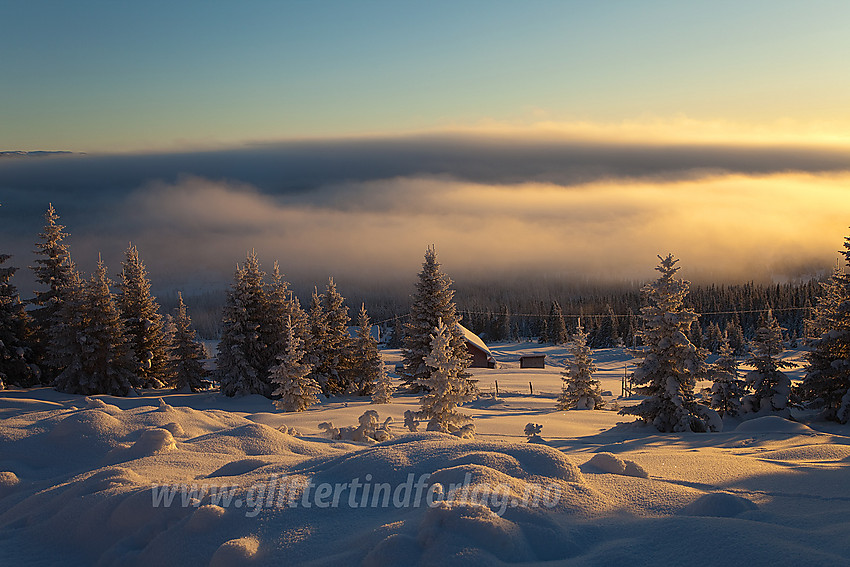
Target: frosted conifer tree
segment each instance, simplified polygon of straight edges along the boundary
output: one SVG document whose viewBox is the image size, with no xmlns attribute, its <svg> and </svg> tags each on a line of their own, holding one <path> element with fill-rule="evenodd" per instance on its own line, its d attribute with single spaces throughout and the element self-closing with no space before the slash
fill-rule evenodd
<svg viewBox="0 0 850 567">
<path fill-rule="evenodd" d="M 278 262 L 274 262 L 271 281 L 267 293 L 267 307 L 265 313 L 265 322 L 261 325 L 260 330 L 267 353 L 267 367 L 277 366 L 277 357 L 283 350 L 287 343 L 286 334 L 284 330 L 288 320 L 290 321 L 294 334 L 303 340 L 307 336 L 308 330 L 307 316 L 301 308 L 298 300 L 289 289 L 289 283 L 283 279 Z"/>
<path fill-rule="evenodd" d="M 329 278 L 325 293 L 322 294 L 323 306 L 327 328 L 327 334 L 324 352 L 326 368 L 328 375 L 328 391 L 333 394 L 339 394 L 352 393 L 357 391 L 352 374 L 352 350 L 353 342 L 348 331 L 350 319 L 347 306 L 345 305 L 343 296 L 338 292 L 333 278 Z"/>
<path fill-rule="evenodd" d="M 169 362 L 170 338 L 165 330 L 156 299 L 150 292 L 150 283 L 145 266 L 139 257 L 137 248 L 131 244 L 126 251 L 118 286 L 120 292 L 117 301 L 128 340 L 128 344 L 137 366 L 136 372 L 138 379 L 136 386 L 144 388 L 158 388 L 173 384 L 173 376 Z"/>
<path fill-rule="evenodd" d="M 558 408 L 562 410 L 579 409 L 601 409 L 604 405 L 604 400 L 601 395 L 600 382 L 592 377 L 596 367 L 592 358 L 592 352 L 587 343 L 588 336 L 579 322 L 578 328 L 570 348 L 571 358 L 568 365 L 562 373 L 562 391 L 558 399 Z"/>
<path fill-rule="evenodd" d="M 375 383 L 378 381 L 383 370 L 383 361 L 377 347 L 377 340 L 372 336 L 371 323 L 363 303 L 358 315 L 358 324 L 357 333 L 352 348 L 352 363 L 351 374 L 354 387 L 358 395 L 363 396 L 371 394 Z"/>
<path fill-rule="evenodd" d="M 344 304 L 344 299 L 337 291 L 333 279 L 330 277 L 325 293 L 320 294 L 314 289 L 308 316 L 309 326 L 309 339 L 307 357 L 308 362 L 313 368 L 313 376 L 326 396 L 344 394 L 353 391 L 351 370 L 352 362 L 351 339 L 348 333 L 349 318 L 347 308 Z"/>
<path fill-rule="evenodd" d="M 710 392 L 711 408 L 717 411 L 721 417 L 732 416 L 738 416 L 742 410 L 742 398 L 746 392 L 745 381 L 738 379 L 737 364 L 734 353 L 729 343 L 728 339 L 725 335 L 721 335 L 719 345 L 719 357 L 710 370 L 713 379 L 713 383 Z"/>
<path fill-rule="evenodd" d="M 387 349 L 399 349 L 403 347 L 404 333 L 404 327 L 399 316 L 394 314 L 391 334 L 386 346 Z"/>
<path fill-rule="evenodd" d="M 50 327 L 56 323 L 55 318 L 61 306 L 62 290 L 70 282 L 73 270 L 68 247 L 63 241 L 68 235 L 62 231 L 66 227 L 56 222 L 60 219 L 51 203 L 44 216 L 46 223 L 35 246 L 35 266 L 31 267 L 34 273 L 36 282 L 46 288 L 35 292 L 35 297 L 28 302 L 35 306 L 30 312 L 34 323 L 35 357 L 43 375 L 42 379 L 47 383 L 57 375 L 59 369 L 51 367 L 47 360 L 50 336 Z"/>
<path fill-rule="evenodd" d="M 78 390 L 77 384 L 82 380 L 85 334 L 89 323 L 90 311 L 86 303 L 85 284 L 72 261 L 68 281 L 59 291 L 58 309 L 53 318 L 53 323 L 49 328 L 47 347 L 45 355 L 48 366 L 56 370 L 57 374 L 54 384 L 58 391 L 74 392 Z"/>
<path fill-rule="evenodd" d="M 310 366 L 302 362 L 305 353 L 302 348 L 303 342 L 294 332 L 291 318 L 287 318 L 284 328 L 285 346 L 283 350 L 277 357 L 278 364 L 271 369 L 270 379 L 275 388 L 271 395 L 278 398 L 274 403 L 277 408 L 283 411 L 302 411 L 317 402 L 321 389 L 314 379 L 310 376 Z"/>
<path fill-rule="evenodd" d="M 607 348 L 621 345 L 622 341 L 619 335 L 617 318 L 610 305 L 606 305 L 608 316 L 601 319 L 591 341 L 593 347 L 598 348 Z"/>
<path fill-rule="evenodd" d="M 99 259 L 95 274 L 80 290 L 80 295 L 75 297 L 77 289 L 67 296 L 62 312 L 72 319 L 68 338 L 73 342 L 72 349 L 79 349 L 78 359 L 72 358 L 56 380 L 56 387 L 61 391 L 83 395 L 106 394 L 126 396 L 133 390 L 138 378 L 135 373 L 136 366 L 129 348 L 118 308 L 111 292 L 105 264 Z"/>
<path fill-rule="evenodd" d="M 660 261 L 656 269 L 662 276 L 642 289 L 648 305 L 640 310 L 646 328 L 639 333 L 647 349 L 639 354 L 643 361 L 632 377 L 637 393 L 647 396 L 640 404 L 620 410 L 619 414 L 636 415 L 662 432 L 698 431 L 717 430 L 721 427 L 717 414 L 708 408 L 697 404 L 694 393 L 695 383 L 706 375 L 705 351 L 696 347 L 688 340 L 687 331 L 698 316 L 693 310 L 684 308 L 683 303 L 689 288 L 689 282 L 675 277 L 679 269 L 675 264 L 679 261 L 669 254 Z"/>
<path fill-rule="evenodd" d="M 557 301 L 553 301 L 551 305 L 547 323 L 547 333 L 549 342 L 556 344 L 563 344 L 568 342 L 568 334 L 565 323 L 561 306 Z"/>
<path fill-rule="evenodd" d="M 448 330 L 451 353 L 456 360 L 459 375 L 466 384 L 466 390 L 473 396 L 477 391 L 474 381 L 470 380 L 466 371 L 472 361 L 462 331 L 458 326 L 459 319 L 453 298 L 452 281 L 440 268 L 435 249 L 432 245 L 426 250 L 424 262 L 418 278 L 409 317 L 405 327 L 404 345 L 402 350 L 404 369 L 402 373 L 403 381 L 407 386 L 415 389 L 426 383 L 432 369 L 424 360 L 431 352 L 431 334 L 441 321 Z"/>
<path fill-rule="evenodd" d="M 548 327 L 548 323 L 547 319 L 542 319 L 540 322 L 538 338 L 538 343 L 541 344 L 549 343 L 550 341 Z"/>
<path fill-rule="evenodd" d="M 720 353 L 721 345 L 726 340 L 727 344 L 729 339 L 724 339 L 723 333 L 717 323 L 713 322 L 707 326 L 705 340 L 707 349 L 715 353 Z"/>
<path fill-rule="evenodd" d="M 271 385 L 268 378 L 268 358 L 266 348 L 260 329 L 265 320 L 267 304 L 264 282 L 265 275 L 261 270 L 256 254 L 252 251 L 247 257 L 245 263 L 237 268 L 232 286 L 227 295 L 222 322 L 223 329 L 217 351 L 216 364 L 216 374 L 220 382 L 221 392 L 228 396 L 259 394 L 267 397 L 271 395 Z"/>
<path fill-rule="evenodd" d="M 191 320 L 182 296 L 182 292 L 178 292 L 178 304 L 174 321 L 174 330 L 170 355 L 171 372 L 174 378 L 174 385 L 176 390 L 182 392 L 197 392 L 208 388 L 210 384 L 206 379 L 209 373 L 204 367 L 203 361 L 206 357 L 206 352 L 202 344 L 198 342 L 195 331 L 192 327 Z"/>
<path fill-rule="evenodd" d="M 746 346 L 746 342 L 742 328 L 734 319 L 729 321 L 726 325 L 724 332 L 735 355 L 741 355 L 745 352 Z"/>
<path fill-rule="evenodd" d="M 328 340 L 328 333 L 327 320 L 322 303 L 322 298 L 315 287 L 311 297 L 310 308 L 308 312 L 308 339 L 306 343 L 306 350 L 305 359 L 311 368 L 311 377 L 318 383 L 326 397 L 331 396 L 328 386 L 329 378 L 329 372 L 326 368 L 325 346 Z"/>
<path fill-rule="evenodd" d="M 390 403 L 394 391 L 394 387 L 391 380 L 386 371 L 386 369 L 382 363 L 378 369 L 378 374 L 373 385 L 373 388 L 371 396 L 371 403 L 380 404 Z"/>
<path fill-rule="evenodd" d="M 10 282 L 18 268 L 2 266 L 11 256 L 7 254 L 0 254 L 0 384 L 7 385 L 14 384 L 24 387 L 34 386 L 38 381 L 38 375 L 32 361 L 30 321 L 15 286 Z"/>
<path fill-rule="evenodd" d="M 828 282 L 822 284 L 824 292 L 814 310 L 814 316 L 811 326 L 817 337 L 811 344 L 811 349 L 808 355 L 807 373 L 801 388 L 804 399 L 819 402 L 823 407 L 822 417 L 842 423 L 850 423 L 850 275 L 837 268 Z M 846 237 L 844 244 L 844 254 L 846 265 L 850 268 L 850 237 Z"/>
<path fill-rule="evenodd" d="M 451 328 L 439 321 L 431 336 L 431 351 L 423 360 L 430 370 L 428 375 L 420 380 L 420 385 L 427 391 L 420 397 L 420 417 L 430 420 L 427 427 L 429 431 L 455 432 L 471 422 L 471 418 L 456 411 L 456 408 L 464 403 L 474 400 L 475 396 L 469 392 L 461 373 L 466 368 L 465 361 L 458 359 L 453 349 Z"/>
<path fill-rule="evenodd" d="M 780 370 L 790 368 L 791 364 L 780 359 L 780 355 L 784 351 L 782 330 L 769 308 L 763 324 L 757 331 L 751 345 L 751 354 L 746 363 L 755 368 L 745 376 L 746 383 L 753 392 L 743 398 L 742 403 L 745 412 L 758 414 L 779 413 L 786 417 L 790 417 L 788 406 L 791 384 L 790 378 Z"/>
</svg>

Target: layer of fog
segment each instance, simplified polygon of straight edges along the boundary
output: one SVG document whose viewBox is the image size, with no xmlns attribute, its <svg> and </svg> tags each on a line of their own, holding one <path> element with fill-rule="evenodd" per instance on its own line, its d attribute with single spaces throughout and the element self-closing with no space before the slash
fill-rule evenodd
<svg viewBox="0 0 850 567">
<path fill-rule="evenodd" d="M 414 279 L 427 244 L 436 244 L 441 261 L 455 279 L 544 274 L 581 278 L 645 280 L 652 277 L 657 254 L 671 252 L 681 258 L 685 274 L 697 280 L 736 281 L 811 274 L 833 264 L 850 220 L 850 199 L 846 198 L 848 153 L 836 148 L 615 143 L 431 135 L 406 138 L 287 143 L 191 154 L 71 157 L 6 161 L 0 165 L 1 251 L 15 254 L 18 267 L 33 263 L 31 252 L 48 202 L 55 203 L 68 229 L 74 257 L 82 269 L 90 271 L 100 251 L 115 273 L 128 242 L 134 242 L 160 286 L 220 285 L 229 281 L 236 263 L 255 248 L 268 269 L 276 258 L 287 275 L 300 285 L 319 284 L 329 275 L 390 286 Z"/>
</svg>

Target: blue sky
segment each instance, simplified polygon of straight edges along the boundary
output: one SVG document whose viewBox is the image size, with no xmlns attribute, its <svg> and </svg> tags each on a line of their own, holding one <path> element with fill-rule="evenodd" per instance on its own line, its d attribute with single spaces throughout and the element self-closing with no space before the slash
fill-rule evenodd
<svg viewBox="0 0 850 567">
<path fill-rule="evenodd" d="M 176 149 L 237 144 L 251 141 L 406 132 L 492 125 L 528 126 L 539 122 L 616 124 L 624 121 L 682 119 L 775 127 L 813 124 L 837 130 L 850 125 L 850 74 L 846 73 L 850 44 L 845 26 L 850 19 L 850 4 L 843 2 L 724 1 L 702 2 L 406 2 L 376 1 L 354 2 L 62 2 L 0 1 L 0 72 L 4 85 L 0 150 L 60 149 L 96 152 Z"/>
</svg>

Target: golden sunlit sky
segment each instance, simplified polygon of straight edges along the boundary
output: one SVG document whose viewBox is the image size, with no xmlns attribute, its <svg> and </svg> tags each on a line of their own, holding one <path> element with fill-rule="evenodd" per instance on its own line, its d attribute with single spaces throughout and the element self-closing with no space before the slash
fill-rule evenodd
<svg viewBox="0 0 850 567">
<path fill-rule="evenodd" d="M 765 132 L 840 135 L 850 128 L 849 5 L 843 1 L 758 0 L 697 2 L 462 1 L 428 2 L 363 1 L 141 2 L 9 0 L 2 2 L 0 71 L 4 86 L 0 148 L 9 150 L 138 151 L 226 145 L 250 141 L 406 132 L 459 127 L 575 123 L 610 125 L 687 120 L 730 127 L 730 135 L 748 127 Z"/>
<path fill-rule="evenodd" d="M 26 258 L 48 202 L 58 205 L 83 267 L 99 252 L 115 259 L 132 239 L 154 271 L 172 276 L 188 266 L 229 277 L 234 262 L 252 247 L 269 263 L 277 257 L 288 272 L 331 275 L 345 270 L 414 270 L 426 245 L 434 243 L 449 269 L 472 272 L 523 269 L 617 278 L 650 276 L 656 253 L 675 252 L 692 275 L 726 280 L 807 275 L 832 265 L 850 224 L 850 75 L 848 71 L 850 4 L 843 1 L 722 0 L 709 2 L 448 1 L 62 2 L 0 1 L 1 151 L 67 150 L 87 155 L 61 158 L 0 157 L 0 196 L 4 243 Z"/>
</svg>

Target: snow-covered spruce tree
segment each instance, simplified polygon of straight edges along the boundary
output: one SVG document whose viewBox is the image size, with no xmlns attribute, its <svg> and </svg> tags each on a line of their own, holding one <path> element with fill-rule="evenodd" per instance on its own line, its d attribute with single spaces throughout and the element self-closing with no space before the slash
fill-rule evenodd
<svg viewBox="0 0 850 567">
<path fill-rule="evenodd" d="M 285 327 L 289 320 L 294 334 L 304 341 L 308 332 L 307 316 L 301 308 L 298 300 L 289 289 L 289 283 L 283 278 L 277 260 L 274 264 L 271 281 L 267 288 L 267 307 L 265 311 L 265 320 L 260 327 L 261 338 L 266 347 L 267 367 L 277 366 L 277 357 L 286 346 L 287 342 Z"/>
<path fill-rule="evenodd" d="M 571 358 L 568 365 L 562 373 L 562 391 L 558 399 L 558 408 L 562 410 L 579 409 L 601 409 L 604 405 L 599 382 L 592 377 L 596 367 L 592 358 L 592 352 L 587 343 L 588 336 L 579 322 L 576 334 L 572 338 L 572 343 L 570 347 Z"/>
<path fill-rule="evenodd" d="M 399 349 L 403 347 L 404 335 L 404 327 L 399 316 L 394 314 L 391 334 L 386 346 L 387 349 Z"/>
<path fill-rule="evenodd" d="M 755 369 L 746 374 L 745 381 L 753 392 L 743 397 L 742 404 L 745 413 L 765 414 L 778 413 L 786 417 L 790 417 L 788 406 L 791 384 L 790 378 L 780 370 L 793 366 L 779 358 L 784 350 L 782 329 L 776 320 L 771 309 L 768 309 L 763 325 L 758 329 L 750 347 L 751 354 L 745 362 Z"/>
<path fill-rule="evenodd" d="M 308 314 L 309 328 L 309 339 L 307 349 L 307 361 L 312 367 L 312 376 L 320 386 L 325 396 L 344 394 L 352 390 L 351 371 L 351 339 L 348 333 L 349 317 L 342 296 L 338 293 L 331 277 L 325 293 L 321 294 L 315 289 L 312 296 L 310 310 Z"/>
<path fill-rule="evenodd" d="M 746 349 L 746 341 L 743 333 L 743 329 L 735 319 L 731 319 L 726 325 L 724 332 L 727 337 L 735 355 L 741 355 L 745 353 Z"/>
<path fill-rule="evenodd" d="M 689 339 L 694 346 L 700 349 L 704 347 L 704 335 L 701 326 L 698 321 L 694 321 L 691 325 L 688 335 Z"/>
<path fill-rule="evenodd" d="M 34 323 L 34 340 L 35 359 L 39 365 L 44 383 L 48 383 L 58 374 L 58 369 L 51 367 L 47 362 L 47 353 L 51 327 L 55 322 L 56 315 L 61 306 L 62 289 L 70 282 L 73 270 L 68 246 L 62 242 L 68 235 L 62 231 L 65 227 L 57 223 L 59 217 L 51 203 L 44 217 L 46 222 L 42 232 L 38 235 L 40 240 L 35 244 L 35 266 L 31 267 L 37 283 L 45 288 L 40 291 L 36 291 L 33 299 L 28 302 L 35 307 L 29 311 Z"/>
<path fill-rule="evenodd" d="M 457 407 L 476 398 L 469 392 L 465 379 L 460 375 L 466 367 L 465 361 L 458 359 L 454 351 L 451 328 L 439 320 L 431 335 L 431 350 L 424 360 L 430 371 L 428 375 L 420 379 L 419 383 L 425 391 L 420 398 L 420 417 L 430 420 L 426 430 L 453 433 L 472 421 L 471 418 L 456 411 Z"/>
<path fill-rule="evenodd" d="M 717 323 L 711 322 L 708 326 L 705 335 L 706 348 L 713 353 L 720 353 L 720 349 L 724 340 L 729 341 L 723 337 L 723 333 Z"/>
<path fill-rule="evenodd" d="M 640 404 L 620 410 L 620 414 L 638 416 L 647 423 L 651 423 L 661 432 L 701 431 L 718 430 L 722 427 L 719 416 L 709 408 L 698 404 L 695 399 L 694 388 L 697 381 L 706 375 L 705 351 L 696 347 L 689 341 L 686 333 L 698 316 L 693 310 L 684 308 L 683 303 L 689 288 L 689 282 L 675 277 L 679 269 L 676 265 L 678 261 L 670 254 L 663 258 L 659 255 L 660 263 L 655 269 L 662 274 L 659 278 L 642 289 L 648 305 L 640 310 L 646 328 L 638 333 L 647 349 L 637 355 L 643 359 L 640 366 L 633 375 L 632 380 L 638 393 L 647 397 Z"/>
<path fill-rule="evenodd" d="M 383 361 L 377 347 L 377 341 L 371 334 L 371 323 L 363 303 L 358 315 L 358 324 L 357 333 L 352 346 L 351 367 L 351 373 L 354 390 L 361 396 L 371 395 L 374 385 L 379 379 L 383 371 Z"/>
<path fill-rule="evenodd" d="M 205 369 L 203 362 L 206 357 L 206 352 L 202 344 L 197 340 L 195 331 L 192 326 L 181 292 L 178 292 L 178 304 L 174 321 L 174 331 L 171 343 L 170 358 L 171 371 L 175 389 L 180 392 L 197 392 L 209 388 L 210 382 L 206 379 L 210 373 Z"/>
<path fill-rule="evenodd" d="M 591 341 L 591 345 L 595 348 L 608 348 L 617 346 L 621 344 L 622 340 L 619 335 L 619 326 L 617 318 L 610 305 L 606 305 L 607 317 L 600 318 L 598 326 Z"/>
<path fill-rule="evenodd" d="M 151 285 L 144 264 L 139 257 L 137 248 L 131 244 L 126 251 L 118 286 L 120 292 L 117 298 L 117 303 L 128 340 L 128 344 L 136 365 L 136 373 L 138 380 L 135 386 L 143 388 L 159 388 L 173 384 L 173 376 L 169 362 L 170 338 L 165 331 L 162 317 L 159 313 L 159 305 L 150 292 Z"/>
<path fill-rule="evenodd" d="M 539 344 L 545 344 L 550 342 L 549 335 L 548 327 L 548 323 L 546 318 L 541 318 L 539 326 L 538 341 Z"/>
<path fill-rule="evenodd" d="M 815 307 L 810 327 L 817 338 L 811 342 L 811 349 L 807 356 L 807 372 L 801 388 L 803 398 L 808 401 L 817 401 L 823 405 L 822 417 L 842 423 L 850 423 L 850 275 L 836 268 L 828 282 L 823 284 L 823 294 Z M 850 268 L 850 237 L 846 237 L 844 242 L 846 264 Z"/>
<path fill-rule="evenodd" d="M 272 397 L 280 397 L 274 402 L 277 409 L 284 411 L 302 411 L 319 401 L 317 397 L 321 392 L 321 388 L 311 376 L 311 369 L 309 365 L 302 362 L 304 357 L 303 342 L 294 332 L 291 318 L 287 317 L 284 327 L 285 346 L 282 352 L 277 357 L 278 364 L 271 369 L 270 379 L 275 388 L 272 393 Z"/>
<path fill-rule="evenodd" d="M 18 268 L 2 266 L 11 256 L 7 254 L 0 254 L 0 388 L 13 384 L 24 387 L 34 386 L 38 381 L 38 374 L 32 361 L 31 332 L 30 320 L 21 301 L 16 287 L 10 282 Z"/>
<path fill-rule="evenodd" d="M 322 294 L 323 306 L 328 332 L 324 350 L 326 368 L 328 373 L 328 389 L 330 393 L 335 394 L 353 393 L 357 391 L 352 374 L 352 350 L 353 342 L 348 331 L 350 319 L 347 307 L 344 302 L 344 297 L 338 292 L 333 278 L 329 278 L 325 293 Z"/>
<path fill-rule="evenodd" d="M 86 302 L 85 284 L 72 261 L 68 281 L 59 291 L 58 309 L 53 318 L 53 323 L 49 328 L 47 347 L 45 354 L 48 367 L 55 369 L 58 373 L 53 384 L 57 390 L 65 392 L 77 392 L 83 379 L 85 334 L 89 324 L 90 310 Z"/>
<path fill-rule="evenodd" d="M 305 360 L 311 368 L 311 377 L 318 383 L 326 397 L 330 396 L 327 388 L 328 378 L 324 371 L 322 363 L 325 359 L 324 350 L 328 334 L 326 318 L 322 304 L 322 298 L 314 286 L 308 316 L 308 336 L 305 349 Z"/>
<path fill-rule="evenodd" d="M 136 366 L 129 348 L 118 308 L 111 292 L 105 264 L 99 259 L 95 274 L 82 288 L 81 297 L 66 296 L 62 311 L 64 317 L 67 308 L 82 311 L 80 315 L 68 312 L 67 316 L 73 320 L 69 339 L 77 343 L 71 348 L 79 348 L 79 361 L 73 360 L 56 379 L 56 388 L 64 392 L 87 395 L 106 394 L 125 396 L 133 391 L 138 379 L 135 373 Z"/>
<path fill-rule="evenodd" d="M 711 408 L 717 411 L 722 418 L 728 416 L 737 417 L 742 411 L 742 399 L 746 392 L 746 386 L 744 381 L 738 378 L 737 363 L 733 350 L 726 336 L 721 334 L 718 348 L 719 352 L 719 357 L 710 369 L 713 382 L 710 392 Z"/>
<path fill-rule="evenodd" d="M 381 364 L 378 370 L 378 374 L 373 385 L 373 389 L 371 395 L 371 403 L 380 404 L 390 403 L 394 391 L 394 387 L 390 378 L 383 364 Z"/>
<path fill-rule="evenodd" d="M 552 301 L 547 321 L 547 333 L 549 342 L 556 344 L 565 344 L 569 338 L 565 323 L 561 306 L 557 301 Z"/>
<path fill-rule="evenodd" d="M 431 334 L 441 320 L 450 335 L 451 352 L 456 359 L 459 369 L 459 375 L 465 383 L 467 391 L 474 396 L 477 392 L 475 382 L 469 379 L 466 369 L 470 366 L 471 359 L 462 330 L 458 326 L 460 321 L 453 298 L 452 281 L 440 268 L 434 246 L 429 246 L 426 251 L 424 263 L 418 277 L 408 320 L 405 326 L 404 346 L 402 350 L 404 368 L 402 375 L 404 384 L 411 389 L 420 389 L 432 372 L 425 360 L 431 351 Z"/>
<path fill-rule="evenodd" d="M 216 366 L 216 375 L 220 382 L 221 392 L 228 396 L 259 394 L 267 397 L 271 396 L 271 385 L 268 378 L 268 359 L 260 329 L 266 318 L 267 301 L 264 284 L 265 275 L 261 270 L 256 254 L 252 251 L 248 255 L 244 264 L 237 267 L 231 288 L 228 292 L 222 320 L 222 335 L 217 349 Z"/>
</svg>

